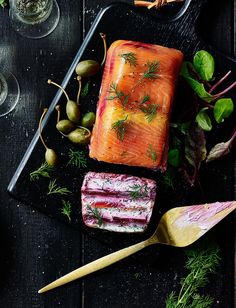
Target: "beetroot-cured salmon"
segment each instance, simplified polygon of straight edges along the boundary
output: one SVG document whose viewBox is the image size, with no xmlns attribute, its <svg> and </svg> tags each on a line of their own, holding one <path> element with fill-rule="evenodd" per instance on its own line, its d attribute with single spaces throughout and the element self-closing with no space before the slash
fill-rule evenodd
<svg viewBox="0 0 236 308">
<path fill-rule="evenodd" d="M 165 169 L 167 156 L 168 144 L 168 131 L 170 114 L 176 82 L 182 61 L 183 56 L 181 51 L 161 46 L 130 41 L 119 40 L 114 42 L 109 49 L 105 66 L 97 110 L 95 125 L 92 134 L 90 150 L 90 157 L 101 161 L 118 164 L 123 164 L 133 166 L 141 166 L 153 169 Z"/>
<path fill-rule="evenodd" d="M 146 229 L 151 217 L 156 195 L 156 185 L 155 181 L 149 179 L 126 175 L 118 174 L 89 172 L 85 176 L 81 190 L 82 208 L 82 214 L 84 223 L 90 227 L 103 229 L 118 232 L 142 232 Z"/>
</svg>

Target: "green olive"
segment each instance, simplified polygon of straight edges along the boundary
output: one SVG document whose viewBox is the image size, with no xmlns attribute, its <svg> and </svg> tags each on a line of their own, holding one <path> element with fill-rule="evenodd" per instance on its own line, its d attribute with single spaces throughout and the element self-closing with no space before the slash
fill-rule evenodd
<svg viewBox="0 0 236 308">
<path fill-rule="evenodd" d="M 87 78 L 93 76 L 98 72 L 101 67 L 101 64 L 98 62 L 94 60 L 86 60 L 79 62 L 75 70 L 77 74 L 83 78 Z"/>
<path fill-rule="evenodd" d="M 66 113 L 68 117 L 69 120 L 74 123 L 78 123 L 79 121 L 80 116 L 80 112 L 79 107 L 75 101 L 69 100 L 68 99 L 66 106 Z"/>
<path fill-rule="evenodd" d="M 48 165 L 52 166 L 55 166 L 58 162 L 58 157 L 56 153 L 53 149 L 47 148 L 45 154 L 45 159 L 48 164 Z"/>
<path fill-rule="evenodd" d="M 74 129 L 75 129 L 75 127 L 74 122 L 73 124 L 70 120 L 66 119 L 63 119 L 65 120 L 60 120 L 56 125 L 57 130 L 62 133 L 64 134 L 68 134 L 69 133 Z"/>
<path fill-rule="evenodd" d="M 85 128 L 81 128 L 83 127 L 79 128 L 78 128 L 68 134 L 67 136 L 70 141 L 76 144 L 82 145 L 83 146 L 88 144 L 89 143 L 91 134 L 90 131 Z"/>
<path fill-rule="evenodd" d="M 86 127 L 90 127 L 94 124 L 95 120 L 95 113 L 93 112 L 89 112 L 87 113 L 83 116 L 83 117 L 81 121 L 81 124 L 82 126 L 88 128 Z"/>
</svg>

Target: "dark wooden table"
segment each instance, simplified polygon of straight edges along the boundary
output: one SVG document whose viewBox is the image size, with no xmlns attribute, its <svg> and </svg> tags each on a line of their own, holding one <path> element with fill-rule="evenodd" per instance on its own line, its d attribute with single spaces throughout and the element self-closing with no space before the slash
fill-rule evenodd
<svg viewBox="0 0 236 308">
<path fill-rule="evenodd" d="M 0 118 L 0 272 L 0 307 L 14 308 L 19 307 L 122 307 L 155 307 L 160 308 L 159 299 L 155 294 L 158 289 L 163 288 L 163 296 L 167 296 L 164 283 L 160 285 L 155 282 L 155 270 L 152 259 L 145 267 L 141 264 L 134 263 L 129 259 L 80 281 L 75 282 L 44 295 L 38 295 L 37 290 L 42 286 L 74 268 L 113 251 L 99 242 L 41 214 L 29 207 L 10 198 L 6 191 L 6 187 L 34 134 L 42 108 L 48 106 L 53 96 L 55 89 L 45 86 L 47 78 L 53 78 L 60 82 L 65 74 L 84 37 L 100 8 L 113 1 L 107 0 L 100 0 L 66 1 L 58 0 L 61 10 L 61 18 L 57 29 L 49 36 L 40 40 L 28 40 L 17 35 L 10 27 L 8 15 L 8 9 L 0 9 L 0 61 L 6 62 L 10 69 L 16 74 L 21 86 L 21 99 L 15 110 L 4 118 Z M 211 0 L 199 20 L 199 30 L 203 38 L 219 50 L 231 56 L 236 56 L 235 34 L 235 18 L 236 0 L 218 1 Z M 229 282 L 222 271 L 215 280 L 211 281 L 212 294 L 218 301 L 215 307 L 233 308 L 233 294 L 232 281 Z M 223 260 L 228 265 L 227 260 Z"/>
</svg>

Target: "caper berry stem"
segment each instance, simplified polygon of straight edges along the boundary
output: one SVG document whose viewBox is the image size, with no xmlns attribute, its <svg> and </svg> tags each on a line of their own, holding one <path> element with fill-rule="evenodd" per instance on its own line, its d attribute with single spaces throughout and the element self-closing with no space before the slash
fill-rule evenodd
<svg viewBox="0 0 236 308">
<path fill-rule="evenodd" d="M 69 101 L 70 100 L 68 95 L 64 89 L 58 84 L 49 79 L 48 78 L 48 82 L 47 80 L 48 84 L 52 84 L 56 86 L 61 89 L 64 94 L 66 97 L 67 101 Z"/>
<path fill-rule="evenodd" d="M 42 136 L 42 121 L 44 117 L 48 110 L 47 108 L 44 108 L 43 112 L 40 118 L 38 129 L 39 130 L 39 134 L 41 141 L 47 151 L 48 148 L 45 142 L 44 141 L 43 137 Z"/>
<path fill-rule="evenodd" d="M 57 114 L 57 124 L 60 120 L 60 105 L 56 105 L 55 110 L 56 108 Z"/>
<path fill-rule="evenodd" d="M 81 90 L 82 87 L 81 76 L 77 76 L 77 80 L 79 83 L 79 87 L 77 95 L 77 102 L 76 100 L 78 106 L 79 104 L 79 102 Z"/>
<path fill-rule="evenodd" d="M 85 127 L 81 126 L 76 126 L 79 128 L 85 131 L 86 131 L 87 134 L 90 138 L 91 134 L 91 133 L 89 129 Z"/>
<path fill-rule="evenodd" d="M 103 66 L 105 62 L 107 54 L 107 48 L 106 39 L 106 35 L 104 33 L 100 33 L 100 35 L 103 41 L 104 50 L 104 54 L 103 59 L 101 63 L 101 66 Z"/>
</svg>

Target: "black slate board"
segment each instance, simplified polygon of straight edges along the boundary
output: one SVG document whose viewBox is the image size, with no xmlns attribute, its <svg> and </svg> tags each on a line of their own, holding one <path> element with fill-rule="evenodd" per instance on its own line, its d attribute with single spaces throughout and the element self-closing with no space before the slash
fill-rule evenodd
<svg viewBox="0 0 236 308">
<path fill-rule="evenodd" d="M 61 106 L 65 106 L 65 99 L 58 90 L 50 106 L 43 125 L 44 129 L 43 133 L 49 147 L 53 147 L 61 156 L 61 163 L 53 175 L 59 185 L 68 188 L 73 192 L 73 196 L 69 198 L 73 205 L 72 220 L 71 224 L 60 212 L 61 204 L 61 197 L 46 195 L 49 180 L 41 179 L 36 182 L 30 182 L 29 173 L 39 167 L 44 159 L 44 149 L 39 139 L 38 132 L 34 137 L 7 189 L 11 195 L 52 217 L 69 224 L 111 246 L 118 248 L 123 247 L 148 237 L 154 231 L 160 217 L 167 209 L 180 205 L 189 205 L 195 203 L 220 201 L 233 199 L 233 155 L 229 155 L 226 159 L 202 168 L 201 176 L 203 189 L 207 192 L 205 198 L 201 197 L 198 192 L 186 187 L 180 182 L 174 192 L 166 191 L 158 184 L 158 197 L 151 223 L 147 231 L 143 234 L 132 235 L 128 234 L 116 234 L 104 231 L 90 229 L 84 226 L 81 215 L 80 206 L 80 189 L 84 174 L 89 170 L 132 174 L 155 179 L 159 182 L 160 174 L 140 168 L 133 168 L 125 166 L 119 166 L 100 163 L 90 160 L 86 169 L 77 170 L 66 167 L 67 155 L 69 148 L 73 147 L 69 142 L 61 137 L 55 130 L 56 114 L 53 109 L 59 101 Z M 125 4 L 119 3 L 108 6 L 99 14 L 69 69 L 62 83 L 62 87 L 66 87 L 72 98 L 76 96 L 77 84 L 73 77 L 75 67 L 80 59 L 102 59 L 102 45 L 99 36 L 100 32 L 106 33 L 108 44 L 118 39 L 126 39 L 158 44 L 179 49 L 183 51 L 187 59 L 191 59 L 194 52 L 200 49 L 207 49 L 216 57 L 216 72 L 223 73 L 232 69 L 232 80 L 236 79 L 236 62 L 216 52 L 200 39 L 195 28 L 195 24 L 199 14 L 206 1 L 194 0 L 186 2 L 177 9 L 166 8 L 159 14 Z M 95 111 L 102 73 L 96 76 L 91 82 L 91 90 L 88 96 L 80 102 L 82 111 Z M 227 139 L 232 131 L 234 114 L 227 123 L 217 127 L 214 134 L 209 134 L 208 139 L 209 148 L 218 141 Z M 178 113 L 178 107 L 184 97 L 178 90 L 173 116 Z"/>
</svg>

